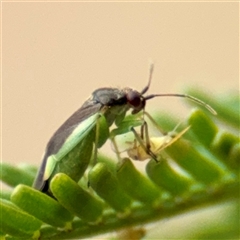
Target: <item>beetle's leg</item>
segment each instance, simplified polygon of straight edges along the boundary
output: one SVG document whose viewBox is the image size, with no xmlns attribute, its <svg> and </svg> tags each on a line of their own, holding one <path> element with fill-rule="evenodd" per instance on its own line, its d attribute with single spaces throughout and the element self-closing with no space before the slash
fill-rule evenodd
<svg viewBox="0 0 240 240">
<path fill-rule="evenodd" d="M 151 148 L 149 135 L 147 122 L 144 120 L 143 124 L 141 125 L 140 136 L 143 141 L 145 146 L 146 146 L 147 149 L 150 149 Z"/>
<path fill-rule="evenodd" d="M 119 161 L 122 160 L 121 155 L 120 157 L 120 152 L 117 145 L 115 138 L 115 136 L 111 137 L 110 138 L 110 139 L 112 143 L 113 149 L 114 147 L 114 152 L 115 152 Z"/>
<path fill-rule="evenodd" d="M 146 115 L 152 123 L 158 130 L 161 134 L 165 136 L 167 135 L 173 138 L 177 137 L 178 135 L 179 137 L 179 134 L 181 134 L 181 137 L 183 134 L 180 133 L 182 133 L 184 133 L 191 127 L 189 126 L 187 127 L 179 133 L 177 133 L 176 131 L 178 127 L 182 124 L 182 121 L 179 122 L 174 128 L 174 129 L 168 132 L 167 132 L 160 128 L 158 124 L 157 123 L 148 112 L 144 111 L 144 115 L 145 113 Z"/>
<path fill-rule="evenodd" d="M 145 136 L 146 141 L 145 139 L 146 143 L 146 148 L 149 149 L 149 152 L 151 147 L 150 143 L 150 139 L 149 135 L 148 126 L 146 121 L 144 121 L 143 126 L 143 127 L 145 131 L 144 130 Z"/>
<path fill-rule="evenodd" d="M 169 133 L 165 131 L 159 126 L 159 125 L 148 112 L 144 111 L 144 116 L 145 114 L 152 123 L 158 130 L 162 135 L 166 135 Z"/>
<path fill-rule="evenodd" d="M 141 125 L 140 133 L 140 137 L 144 140 L 144 131 L 145 123 L 144 125 L 145 122 L 144 120 L 144 123 Z"/>
<path fill-rule="evenodd" d="M 147 124 L 145 121 L 143 124 L 143 128 L 145 128 L 144 135 L 145 133 L 146 143 L 145 143 L 143 139 L 137 132 L 134 128 L 135 127 L 131 127 L 130 129 L 133 133 L 136 139 L 139 143 L 140 145 L 148 155 L 149 155 L 157 162 L 159 162 L 156 155 L 151 151 L 150 141 L 148 131 Z"/>
</svg>

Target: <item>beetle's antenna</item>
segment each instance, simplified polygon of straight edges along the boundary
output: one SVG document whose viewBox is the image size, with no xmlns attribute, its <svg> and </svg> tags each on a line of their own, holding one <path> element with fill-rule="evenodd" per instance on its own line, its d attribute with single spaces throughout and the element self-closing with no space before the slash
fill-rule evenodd
<svg viewBox="0 0 240 240">
<path fill-rule="evenodd" d="M 153 72 L 154 68 L 154 64 L 152 63 L 150 64 L 149 77 L 147 87 L 146 85 L 140 93 L 142 95 L 147 92 L 150 86 Z"/>
<path fill-rule="evenodd" d="M 210 111 L 213 115 L 217 115 L 217 113 L 212 107 L 201 100 L 192 96 L 184 94 L 175 94 L 169 93 L 167 94 L 152 94 L 145 97 L 145 100 L 147 100 L 151 99 L 155 97 L 180 97 L 187 98 L 203 106 Z"/>
</svg>

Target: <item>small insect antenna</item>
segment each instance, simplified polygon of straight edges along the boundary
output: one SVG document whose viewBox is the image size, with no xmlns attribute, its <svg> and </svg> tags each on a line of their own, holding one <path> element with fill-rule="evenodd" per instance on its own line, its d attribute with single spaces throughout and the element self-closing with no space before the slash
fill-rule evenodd
<svg viewBox="0 0 240 240">
<path fill-rule="evenodd" d="M 210 111 L 213 115 L 217 115 L 217 113 L 212 107 L 201 100 L 192 96 L 184 94 L 176 94 L 169 93 L 165 94 L 152 94 L 145 97 L 145 100 L 147 100 L 157 97 L 180 97 L 187 98 L 193 101 L 194 102 L 199 103 L 197 104 L 201 105 Z"/>
<path fill-rule="evenodd" d="M 143 89 L 140 93 L 141 95 L 145 94 L 148 90 L 150 86 L 152 78 L 152 76 L 154 68 L 154 64 L 152 62 L 150 65 L 149 74 L 148 83 Z"/>
</svg>

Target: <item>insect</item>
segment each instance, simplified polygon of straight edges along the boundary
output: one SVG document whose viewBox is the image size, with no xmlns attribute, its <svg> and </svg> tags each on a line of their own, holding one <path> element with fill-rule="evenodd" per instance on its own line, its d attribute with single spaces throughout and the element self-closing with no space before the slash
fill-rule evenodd
<svg viewBox="0 0 240 240">
<path fill-rule="evenodd" d="M 116 88 L 99 88 L 93 92 L 89 99 L 86 100 L 81 107 L 68 118 L 51 137 L 46 147 L 41 166 L 33 183 L 33 187 L 43 192 L 50 193 L 49 184 L 54 175 L 60 172 L 64 173 L 71 177 L 74 181 L 79 181 L 87 168 L 91 159 L 93 148 L 96 157 L 97 148 L 99 148 L 106 142 L 109 137 L 109 128 L 114 123 L 118 126 L 124 119 L 127 113 L 130 109 L 132 110 L 131 114 L 135 114 L 145 109 L 146 101 L 156 97 L 170 96 L 187 98 L 201 105 L 202 105 L 214 114 L 216 114 L 215 110 L 202 101 L 191 96 L 182 94 L 153 94 L 145 96 L 144 95 L 149 89 L 151 82 L 153 70 L 153 65 L 150 66 L 148 84 L 139 92 L 133 89 L 127 87 L 122 89 Z M 151 156 L 155 157 L 155 156 L 148 147 L 147 152 Z"/>
<path fill-rule="evenodd" d="M 144 148 L 149 145 L 152 152 L 156 155 L 166 148 L 171 145 L 180 138 L 189 130 L 190 126 L 188 126 L 179 133 L 176 133 L 174 130 L 161 137 L 153 137 L 145 139 L 142 136 L 142 141 L 139 141 L 135 138 L 133 142 L 129 142 L 132 146 L 127 151 L 128 156 L 134 160 L 144 161 L 145 160 L 150 158 L 151 157 Z"/>
</svg>

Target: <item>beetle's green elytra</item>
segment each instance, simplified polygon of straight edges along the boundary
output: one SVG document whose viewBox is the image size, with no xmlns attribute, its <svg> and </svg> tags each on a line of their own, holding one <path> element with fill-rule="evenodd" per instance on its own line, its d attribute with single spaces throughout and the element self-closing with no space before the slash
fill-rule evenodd
<svg viewBox="0 0 240 240">
<path fill-rule="evenodd" d="M 101 147 L 106 142 L 109 137 L 109 128 L 114 122 L 117 125 L 123 121 L 128 111 L 132 110 L 131 114 L 135 114 L 145 110 L 146 101 L 155 97 L 170 96 L 187 98 L 194 101 L 199 104 L 202 105 L 215 115 L 216 111 L 202 101 L 191 96 L 182 94 L 153 94 L 145 96 L 144 95 L 148 90 L 150 86 L 153 70 L 153 65 L 150 66 L 148 84 L 139 92 L 128 87 L 123 89 L 115 88 L 100 88 L 94 91 L 88 100 L 86 100 L 81 107 L 68 118 L 51 137 L 46 147 L 41 166 L 35 179 L 33 187 L 43 192 L 49 193 L 49 184 L 54 175 L 58 173 L 65 173 L 76 182 L 80 179 L 87 168 L 91 158 L 94 146 L 96 154 L 96 149 Z M 147 153 L 154 157 L 155 156 L 151 151 L 150 147 L 147 147 Z M 130 125 L 128 129 L 134 129 Z"/>
</svg>

